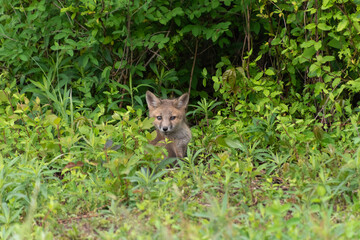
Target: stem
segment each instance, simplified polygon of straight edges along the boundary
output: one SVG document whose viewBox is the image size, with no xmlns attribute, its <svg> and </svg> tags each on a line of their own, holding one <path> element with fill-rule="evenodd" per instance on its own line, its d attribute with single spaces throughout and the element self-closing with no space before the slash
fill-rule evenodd
<svg viewBox="0 0 360 240">
<path fill-rule="evenodd" d="M 209 126 L 208 113 L 206 111 L 205 113 L 207 125 L 208 128 Z"/>
<path fill-rule="evenodd" d="M 134 99 L 133 94 L 132 79 L 132 75 L 130 72 L 129 81 L 130 95 L 131 99 L 132 107 L 134 107 Z"/>
<path fill-rule="evenodd" d="M 14 113 L 14 109 L 12 105 L 11 100 L 9 96 L 5 91 L 4 89 L 3 91 L 4 93 L 6 97 L 7 97 L 12 110 Z"/>
<path fill-rule="evenodd" d="M 191 72 L 189 85 L 188 94 L 190 95 L 191 88 L 192 84 L 193 74 L 195 66 L 197 56 L 198 46 L 198 40 L 196 37 L 196 43 L 195 47 L 194 58 L 192 67 Z"/>
<path fill-rule="evenodd" d="M 4 143 L 7 144 L 5 132 L 5 131 L 4 129 L 3 134 Z"/>
<path fill-rule="evenodd" d="M 63 156 L 63 152 L 62 147 L 60 141 L 60 137 L 59 124 L 57 124 L 57 128 L 58 136 L 59 144 L 60 152 Z"/>
</svg>

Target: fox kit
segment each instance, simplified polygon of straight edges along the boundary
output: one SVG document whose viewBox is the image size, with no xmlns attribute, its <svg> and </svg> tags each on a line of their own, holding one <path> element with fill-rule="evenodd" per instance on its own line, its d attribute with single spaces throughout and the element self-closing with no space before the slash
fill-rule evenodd
<svg viewBox="0 0 360 240">
<path fill-rule="evenodd" d="M 187 146 L 191 138 L 191 133 L 190 129 L 186 123 L 185 112 L 186 114 L 186 108 L 189 101 L 189 95 L 186 93 L 176 99 L 161 99 L 157 97 L 151 92 L 147 90 L 146 95 L 146 99 L 149 110 L 149 116 L 154 119 L 154 125 L 156 129 L 157 133 L 157 137 L 150 144 L 157 145 L 161 145 L 160 141 L 165 142 L 165 137 L 172 142 L 166 144 L 165 147 L 167 149 L 169 158 L 172 157 L 181 158 L 186 156 Z"/>
</svg>

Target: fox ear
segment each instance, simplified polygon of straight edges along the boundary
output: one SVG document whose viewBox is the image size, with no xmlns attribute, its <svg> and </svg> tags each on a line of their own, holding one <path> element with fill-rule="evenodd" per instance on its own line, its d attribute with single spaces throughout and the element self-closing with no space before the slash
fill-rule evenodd
<svg viewBox="0 0 360 240">
<path fill-rule="evenodd" d="M 175 107 L 178 108 L 183 108 L 187 106 L 189 101 L 189 95 L 190 94 L 186 93 L 182 95 L 177 99 L 176 98 Z"/>
<path fill-rule="evenodd" d="M 149 108 L 156 108 L 161 104 L 161 100 L 155 96 L 152 92 L 148 91 L 146 93 L 146 101 Z"/>
</svg>

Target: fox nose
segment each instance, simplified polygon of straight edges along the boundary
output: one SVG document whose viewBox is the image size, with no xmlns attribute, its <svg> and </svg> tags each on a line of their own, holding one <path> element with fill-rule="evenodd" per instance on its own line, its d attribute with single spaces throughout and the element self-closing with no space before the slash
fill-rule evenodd
<svg viewBox="0 0 360 240">
<path fill-rule="evenodd" d="M 163 127 L 163 131 L 166 132 L 168 129 L 168 127 Z"/>
</svg>

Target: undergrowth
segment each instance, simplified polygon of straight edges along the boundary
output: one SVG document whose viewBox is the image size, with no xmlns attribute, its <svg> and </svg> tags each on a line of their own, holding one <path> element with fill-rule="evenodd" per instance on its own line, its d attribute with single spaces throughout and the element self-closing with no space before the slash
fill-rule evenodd
<svg viewBox="0 0 360 240">
<path fill-rule="evenodd" d="M 267 104 L 263 110 L 251 118 L 247 115 L 240 116 L 245 112 L 256 114 L 256 109 L 250 110 L 251 104 L 243 105 L 236 115 L 231 115 L 231 100 L 224 98 L 228 108 L 216 108 L 215 101 L 204 100 L 190 107 L 189 116 L 198 125 L 192 126 L 193 137 L 188 149 L 188 157 L 175 162 L 162 160 L 164 150 L 147 144 L 154 137 L 151 120 L 144 117 L 144 109 L 128 107 L 107 117 L 107 121 L 92 119 L 72 102 L 71 91 L 64 91 L 61 103 L 41 104 L 39 97 L 31 101 L 10 86 L 1 91 L 0 197 L 1 201 L 0 219 L 2 239 L 65 239 L 165 239 L 234 239 L 352 239 L 360 237 L 359 172 L 359 137 L 354 114 L 349 124 L 331 127 L 325 131 L 310 119 L 289 119 L 284 112 L 278 111 L 284 106 Z M 309 122 L 308 126 L 304 127 L 304 122 Z"/>
</svg>

